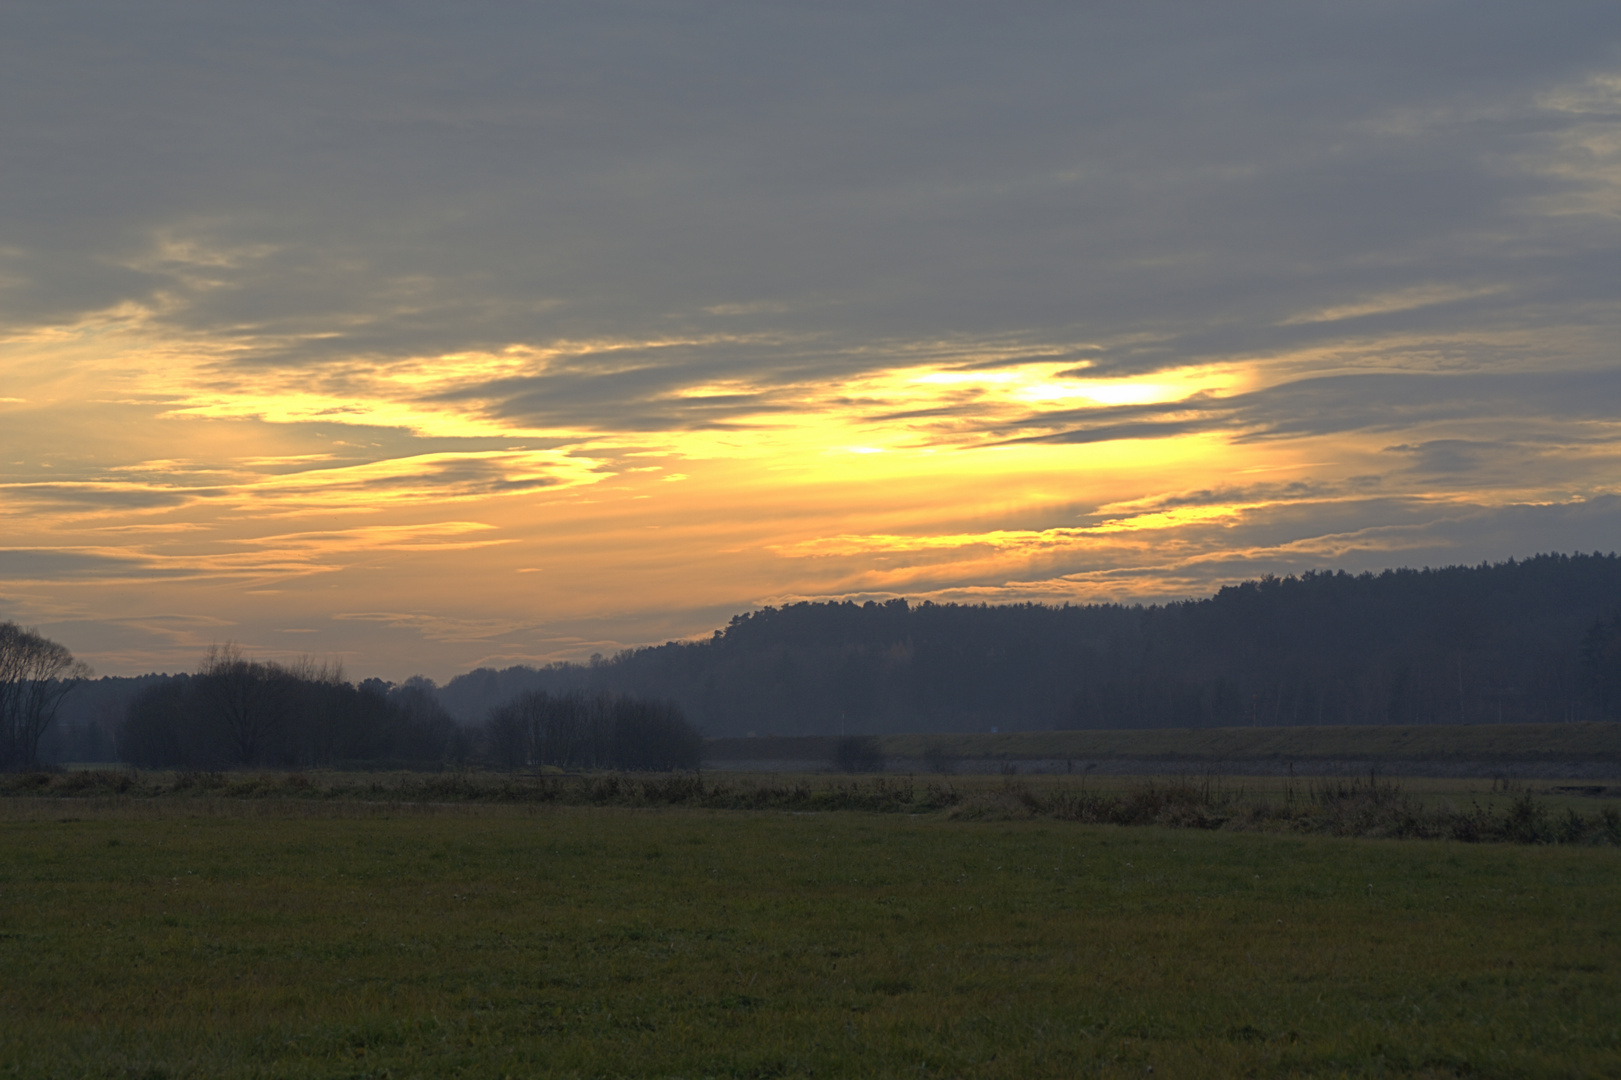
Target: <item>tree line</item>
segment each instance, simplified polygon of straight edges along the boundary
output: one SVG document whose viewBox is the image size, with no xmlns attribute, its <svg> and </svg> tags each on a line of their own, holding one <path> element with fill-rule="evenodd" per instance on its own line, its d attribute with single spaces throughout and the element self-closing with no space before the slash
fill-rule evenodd
<svg viewBox="0 0 1621 1080">
<path fill-rule="evenodd" d="M 738 615 L 709 639 L 636 649 L 590 662 L 475 670 L 439 687 L 426 678 L 348 682 L 339 669 L 307 660 L 288 665 L 252 659 L 232 645 L 211 649 L 196 673 L 93 680 L 64 647 L 10 623 L 0 623 L 0 768 L 23 768 L 39 760 L 118 760 L 155 767 L 432 767 L 455 762 L 595 768 L 667 768 L 695 761 L 699 727 L 708 735 L 854 735 L 886 732 L 1335 724 L 1424 724 L 1621 719 L 1621 557 L 1546 555 L 1493 565 L 1356 574 L 1321 572 L 1243 582 L 1202 600 L 1160 605 L 981 605 L 835 602 L 795 604 Z"/>
<path fill-rule="evenodd" d="M 613 692 L 673 699 L 711 735 L 836 735 L 886 732 L 1280 725 L 1528 722 L 1621 719 L 1621 557 L 1594 555 L 1544 555 L 1492 565 L 1372 573 L 1318 572 L 1248 581 L 1201 600 L 1155 605 L 964 605 L 906 601 L 798 603 L 739 615 L 708 639 L 624 651 L 610 659 L 469 672 L 443 686 L 439 697 L 455 715 L 474 715 L 521 692 Z"/>
<path fill-rule="evenodd" d="M 116 738 L 119 759 L 131 764 L 157 768 L 214 769 L 241 767 L 322 768 L 437 768 L 449 764 L 479 763 L 511 768 L 551 765 L 573 770 L 606 768 L 647 771 L 697 767 L 702 737 L 673 704 L 606 693 L 564 695 L 526 694 L 491 710 L 482 723 L 458 724 L 437 699 L 433 682 L 418 676 L 398 685 L 375 679 L 350 684 L 339 668 L 306 661 L 289 666 L 247 657 L 229 645 L 210 649 L 197 673 L 161 679 L 141 689 L 131 700 Z"/>
<path fill-rule="evenodd" d="M 492 711 L 485 732 L 491 758 L 508 767 L 549 765 L 571 770 L 610 769 L 641 771 L 699 767 L 703 738 L 672 703 L 604 692 L 568 692 L 555 695 L 542 690 L 524 693 Z"/>
<path fill-rule="evenodd" d="M 197 672 L 164 678 L 143 688 L 135 695 L 115 736 L 118 759 L 138 766 L 199 769 L 252 766 L 323 768 L 385 764 L 407 767 L 433 766 L 466 759 L 472 750 L 468 733 L 438 703 L 431 684 L 419 679 L 397 686 L 370 679 L 355 685 L 344 678 L 341 668 L 306 660 L 290 665 L 248 658 L 234 644 L 210 648 Z"/>
</svg>

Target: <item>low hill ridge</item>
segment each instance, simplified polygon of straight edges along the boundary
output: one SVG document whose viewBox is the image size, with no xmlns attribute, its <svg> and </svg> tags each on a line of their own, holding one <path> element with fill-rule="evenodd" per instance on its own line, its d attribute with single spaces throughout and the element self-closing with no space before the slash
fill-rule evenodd
<svg viewBox="0 0 1621 1080">
<path fill-rule="evenodd" d="M 441 688 L 441 701 L 469 722 L 523 690 L 607 689 L 675 700 L 709 736 L 1050 730 L 1545 723 L 1621 718 L 1621 557 L 1546 554 L 1492 565 L 1354 574 L 1328 571 L 1245 582 L 1201 600 L 1146 606 L 963 605 L 905 601 L 800 603 L 738 615 L 709 639 L 628 650 L 605 662 L 470 671 Z"/>
</svg>

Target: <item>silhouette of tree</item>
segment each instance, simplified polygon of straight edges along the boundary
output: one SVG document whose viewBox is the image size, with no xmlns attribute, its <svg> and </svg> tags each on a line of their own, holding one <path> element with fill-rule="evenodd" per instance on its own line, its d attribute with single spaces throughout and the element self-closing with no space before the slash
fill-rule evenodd
<svg viewBox="0 0 1621 1080">
<path fill-rule="evenodd" d="M 609 768 L 648 771 L 698 767 L 703 738 L 672 703 L 623 695 L 574 691 L 561 694 L 535 691 L 520 695 L 492 711 L 484 731 L 492 758 L 509 767 L 548 765 L 568 769 Z"/>
<path fill-rule="evenodd" d="M 118 730 L 117 741 L 120 759 L 131 764 L 153 768 L 176 767 L 190 769 L 220 764 L 207 733 L 200 724 L 189 675 L 182 674 L 145 687 L 133 699 Z"/>
<path fill-rule="evenodd" d="M 28 767 L 36 763 L 40 738 L 54 720 L 63 697 L 90 675 L 89 667 L 75 660 L 67 648 L 15 623 L 0 621 L 0 768 L 13 769 Z"/>
<path fill-rule="evenodd" d="M 466 733 L 438 702 L 433 681 L 416 677 L 399 686 L 369 678 L 358 687 L 346 681 L 341 667 L 305 658 L 287 666 L 246 659 L 234 645 L 211 649 L 197 674 L 158 679 L 133 698 L 116 736 L 123 761 L 154 767 L 216 768 L 223 766 L 278 765 L 292 768 L 361 766 L 432 767 L 468 758 L 472 750 Z"/>
<path fill-rule="evenodd" d="M 1596 704 L 1604 714 L 1621 718 L 1621 608 L 1608 619 L 1597 619 L 1585 635 L 1582 648 L 1585 676 Z"/>
<path fill-rule="evenodd" d="M 200 669 L 192 681 L 192 689 L 210 715 L 210 727 L 220 736 L 227 759 L 236 765 L 253 765 L 261 762 L 288 718 L 293 676 L 275 663 L 249 660 L 233 642 L 209 647 Z"/>
</svg>

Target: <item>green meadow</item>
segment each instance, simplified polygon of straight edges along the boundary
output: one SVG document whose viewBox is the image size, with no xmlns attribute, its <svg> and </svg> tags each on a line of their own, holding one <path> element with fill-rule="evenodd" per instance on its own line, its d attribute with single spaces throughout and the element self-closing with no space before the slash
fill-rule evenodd
<svg viewBox="0 0 1621 1080">
<path fill-rule="evenodd" d="M 1596 844 L 1469 844 L 913 813 L 747 811 L 526 803 L 407 804 L 349 799 L 189 797 L 0 799 L 0 1075 L 22 1077 L 712 1077 L 1433 1076 L 1577 1077 L 1621 1074 L 1621 848 Z"/>
</svg>

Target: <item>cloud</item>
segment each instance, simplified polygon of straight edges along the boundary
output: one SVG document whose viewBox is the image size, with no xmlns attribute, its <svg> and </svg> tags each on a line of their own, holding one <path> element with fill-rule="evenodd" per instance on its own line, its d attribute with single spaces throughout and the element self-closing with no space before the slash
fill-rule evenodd
<svg viewBox="0 0 1621 1080">
<path fill-rule="evenodd" d="M 0 220 L 0 496 L 8 602 L 106 627 L 107 656 L 151 660 L 130 610 L 229 618 L 247 634 L 316 627 L 348 653 L 439 664 L 683 635 L 757 597 L 919 594 L 983 598 L 1165 597 L 1253 572 L 1343 560 L 1482 558 L 1582 545 L 1612 523 L 1621 458 L 1617 376 L 1621 80 L 1611 3 L 1574 0 L 1536 9 L 1504 0 L 1187 7 L 1056 5 L 1005 13 L 974 4 L 832 6 L 464 3 L 451 20 L 437 7 L 91 3 L 8 9 L 0 42 Z"/>
<path fill-rule="evenodd" d="M 307 552 L 283 550 L 248 556 L 214 553 L 180 555 L 133 546 L 124 547 L 0 548 L 0 580 L 14 584 L 100 585 L 105 586 L 159 584 L 171 586 L 184 582 L 208 581 L 234 584 L 299 577 L 342 569 L 340 565 L 324 563 Z"/>
<path fill-rule="evenodd" d="M 273 477 L 239 489 L 244 501 L 268 507 L 331 505 L 339 506 L 376 505 L 385 502 L 432 501 L 436 503 L 531 493 L 556 487 L 594 483 L 591 463 L 544 451 L 517 450 L 456 452 L 413 455 L 341 467 L 309 469 Z"/>
<path fill-rule="evenodd" d="M 445 521 L 395 525 L 367 525 L 236 538 L 196 537 L 184 529 L 137 531 L 149 541 L 144 544 L 34 548 L 0 548 L 0 580 L 15 582 L 66 583 L 164 581 L 216 581 L 240 586 L 345 571 L 355 559 L 383 552 L 427 553 L 472 551 L 511 543 L 512 539 L 489 535 L 496 527 L 479 521 Z M 218 616 L 200 611 L 183 617 L 212 623 Z"/>
<path fill-rule="evenodd" d="M 1399 566 L 1439 566 L 1494 561 L 1546 551 L 1612 551 L 1621 529 L 1621 497 L 1609 495 L 1554 504 L 1481 505 L 1459 502 L 1438 506 L 1419 499 L 1340 500 L 1329 505 L 1307 499 L 1289 506 L 1266 502 L 1212 506 L 1196 513 L 1145 513 L 1097 527 L 936 537 L 845 536 L 804 543 L 777 553 L 788 557 L 846 559 L 849 571 L 832 586 L 813 593 L 780 593 L 760 598 L 762 604 L 821 598 L 862 599 L 901 596 L 945 602 L 1102 602 L 1193 597 L 1266 573 L 1284 574 L 1331 567 L 1357 572 Z M 1549 536 L 1560 536 L 1566 543 L 1550 549 Z"/>
<path fill-rule="evenodd" d="M 429 641 L 455 643 L 479 643 L 509 635 L 525 628 L 522 623 L 497 619 L 466 619 L 448 618 L 441 614 L 425 613 L 377 611 L 336 613 L 331 617 L 338 621 L 375 623 L 394 628 L 407 629 Z"/>
<path fill-rule="evenodd" d="M 0 484 L 0 503 L 6 502 L 103 509 L 130 510 L 177 507 L 197 499 L 222 495 L 223 491 L 217 488 L 183 490 L 143 485 L 77 482 L 65 483 L 34 483 Z"/>
<path fill-rule="evenodd" d="M 723 316 L 737 316 L 767 314 L 780 314 L 790 309 L 788 304 L 776 301 L 751 301 L 753 302 L 717 304 L 706 307 L 702 310 L 707 314 Z"/>
<path fill-rule="evenodd" d="M 1286 326 L 1308 323 L 1336 322 L 1369 316 L 1411 311 L 1426 307 L 1499 294 L 1506 290 L 1501 286 L 1470 287 L 1441 285 L 1437 286 L 1419 286 L 1391 293 L 1359 299 L 1345 304 L 1289 317 L 1280 324 Z"/>
<path fill-rule="evenodd" d="M 1504 289 L 1534 273 L 1568 278 L 1576 269 L 1522 213 L 1525 199 L 1562 198 L 1598 175 L 1567 171 L 1606 123 L 1609 52 L 1602 5 L 1572 4 L 1535 26 L 1505 4 L 1438 4 L 1403 12 L 1373 5 L 1182 16 L 1181 20 L 1054 8 L 1012 25 L 962 5 L 919 25 L 899 8 L 836 12 L 695 7 L 687 20 L 650 6 L 572 11 L 483 8 L 452 31 L 426 11 L 330 17 L 314 35 L 298 9 L 221 18 L 176 4 L 100 8 L 87 36 L 83 19 L 40 9 L 16 20 L 1 67 L 12 90 L 8 130 L 18 163 L 4 199 L 14 230 L 6 260 L 17 311 L 52 320 L 137 301 L 165 326 L 233 338 L 243 363 L 318 364 L 342 358 L 432 354 L 608 330 L 764 316 L 785 332 L 837 330 L 847 340 L 1085 325 L 1116 332 L 1161 323 L 1172 309 L 1190 325 L 1239 314 L 1258 327 L 1369 296 L 1398 296 L 1499 271 Z M 1477 237 L 1495 229 L 1486 264 Z"/>
<path fill-rule="evenodd" d="M 425 502 L 442 503 L 531 494 L 593 483 L 600 479 L 594 460 L 549 451 L 519 448 L 407 454 L 333 464 L 332 455 L 293 455 L 210 466 L 171 461 L 148 461 L 106 471 L 133 475 L 128 480 L 116 477 L 90 482 L 0 484 L 0 505 L 77 512 L 105 519 L 108 515 L 179 510 L 212 502 L 219 509 L 281 515 L 317 508 L 374 512 L 386 506 Z M 184 532 L 188 524 L 181 522 L 159 528 Z"/>
<path fill-rule="evenodd" d="M 328 555 L 341 552 L 414 551 L 455 551 L 468 550 L 512 542 L 510 538 L 492 538 L 483 535 L 495 527 L 481 522 L 451 521 L 410 525 L 383 525 L 257 536 L 231 541 L 235 544 L 280 551 L 310 551 Z"/>
<path fill-rule="evenodd" d="M 1165 404 L 1029 413 L 1000 425 L 1017 429 L 1065 427 L 1053 433 L 1019 436 L 1019 441 L 1082 443 L 1128 438 L 1166 438 L 1199 431 L 1224 432 L 1239 441 L 1364 432 L 1387 432 L 1445 423 L 1489 425 L 1501 433 L 1508 424 L 1518 433 L 1541 431 L 1579 438 L 1581 424 L 1615 439 L 1613 410 L 1607 403 L 1621 395 L 1621 370 L 1432 373 L 1394 372 L 1331 375 L 1286 381 L 1254 391 L 1225 396 L 1203 395 Z M 1065 425 L 1080 419 L 1090 421 L 1086 426 L 1070 428 Z"/>
<path fill-rule="evenodd" d="M 164 576 L 150 561 L 138 555 L 108 548 L 0 548 L 0 581 L 16 581 L 104 578 L 123 578 L 131 576 Z"/>
<path fill-rule="evenodd" d="M 1455 475 L 1476 472 L 1499 463 L 1505 458 L 1523 458 L 1526 448 L 1509 444 L 1463 439 L 1438 439 L 1415 445 L 1399 445 L 1388 448 L 1391 452 L 1409 455 L 1414 459 L 1409 467 L 1415 472 L 1428 475 Z"/>
</svg>

